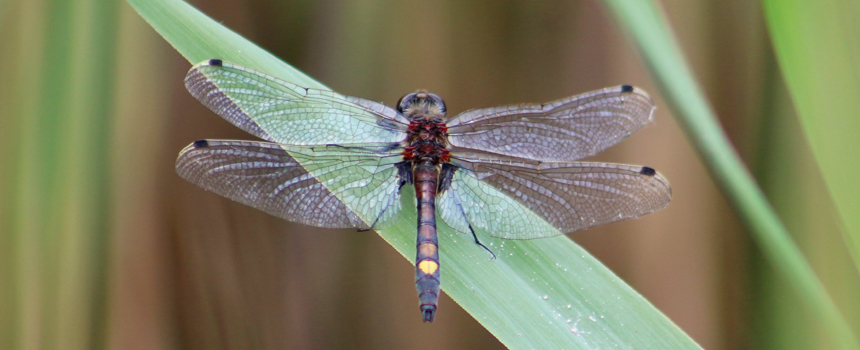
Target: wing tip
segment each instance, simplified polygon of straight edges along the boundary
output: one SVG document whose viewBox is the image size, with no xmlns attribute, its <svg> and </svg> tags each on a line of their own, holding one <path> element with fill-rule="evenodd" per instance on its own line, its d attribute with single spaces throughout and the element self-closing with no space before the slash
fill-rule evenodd
<svg viewBox="0 0 860 350">
<path fill-rule="evenodd" d="M 661 174 L 651 167 L 646 166 L 642 166 L 638 173 L 644 178 L 654 181 L 667 189 L 667 193 L 671 198 L 671 187 L 667 179 Z"/>
<path fill-rule="evenodd" d="M 656 110 L 656 106 L 648 93 L 642 89 L 634 86 L 625 84 L 625 85 L 618 86 L 615 88 L 620 88 L 620 93 L 625 94 L 635 94 L 639 95 L 644 98 L 646 103 L 651 106 L 650 112 L 646 120 L 650 122 L 653 118 L 654 112 Z"/>
<path fill-rule="evenodd" d="M 664 203 L 652 211 L 648 212 L 649 213 L 659 210 L 667 206 L 671 200 L 672 196 L 672 190 L 668 180 L 653 168 L 647 166 L 643 166 L 638 173 L 653 184 L 652 185 L 656 186 L 654 189 L 659 192 L 663 193 Z"/>
<path fill-rule="evenodd" d="M 220 59 L 211 59 L 207 61 L 207 64 L 211 66 L 223 66 L 223 61 Z"/>
</svg>

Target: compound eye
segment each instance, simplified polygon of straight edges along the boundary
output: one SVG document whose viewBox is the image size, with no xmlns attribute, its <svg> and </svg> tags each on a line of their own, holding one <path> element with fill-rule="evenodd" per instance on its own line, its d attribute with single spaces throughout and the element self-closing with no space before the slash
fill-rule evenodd
<svg viewBox="0 0 860 350">
<path fill-rule="evenodd" d="M 436 105 L 440 107 L 442 113 L 446 113 L 447 109 L 445 104 L 442 98 L 435 94 L 430 93 L 429 95 L 428 93 L 428 97 L 433 100 Z"/>
<path fill-rule="evenodd" d="M 397 110 L 402 114 L 404 109 L 408 106 L 414 103 L 417 98 L 418 93 L 410 93 L 400 98 L 397 105 Z"/>
</svg>

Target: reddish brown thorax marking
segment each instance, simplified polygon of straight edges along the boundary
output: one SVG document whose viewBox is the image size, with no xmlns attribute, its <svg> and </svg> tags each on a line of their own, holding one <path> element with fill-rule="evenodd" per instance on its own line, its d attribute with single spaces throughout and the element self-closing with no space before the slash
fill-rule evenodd
<svg viewBox="0 0 860 350">
<path fill-rule="evenodd" d="M 447 149 L 447 127 L 439 118 L 415 117 L 408 126 L 409 134 L 407 141 L 409 145 L 405 147 L 404 156 L 404 160 L 413 161 L 430 161 L 436 164 L 449 161 L 449 152 Z"/>
</svg>

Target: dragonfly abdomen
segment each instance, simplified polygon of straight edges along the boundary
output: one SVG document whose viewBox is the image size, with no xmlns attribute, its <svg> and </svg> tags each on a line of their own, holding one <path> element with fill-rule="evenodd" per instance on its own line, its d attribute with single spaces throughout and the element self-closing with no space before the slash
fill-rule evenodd
<svg viewBox="0 0 860 350">
<path fill-rule="evenodd" d="M 413 182 L 416 189 L 418 218 L 417 226 L 416 259 L 416 288 L 418 293 L 420 306 L 424 322 L 432 322 L 436 311 L 440 286 L 440 280 L 438 244 L 435 215 L 435 202 L 439 171 L 437 166 L 432 161 L 424 161 L 413 165 Z"/>
</svg>

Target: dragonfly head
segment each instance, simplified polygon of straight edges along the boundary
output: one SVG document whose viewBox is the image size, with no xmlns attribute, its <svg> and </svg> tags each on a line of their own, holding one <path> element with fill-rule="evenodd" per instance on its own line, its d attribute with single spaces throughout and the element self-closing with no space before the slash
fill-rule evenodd
<svg viewBox="0 0 860 350">
<path fill-rule="evenodd" d="M 438 95 L 421 90 L 403 96 L 398 102 L 397 109 L 400 113 L 411 120 L 420 117 L 428 119 L 438 118 L 441 120 L 445 120 L 446 108 L 444 101 Z"/>
</svg>

